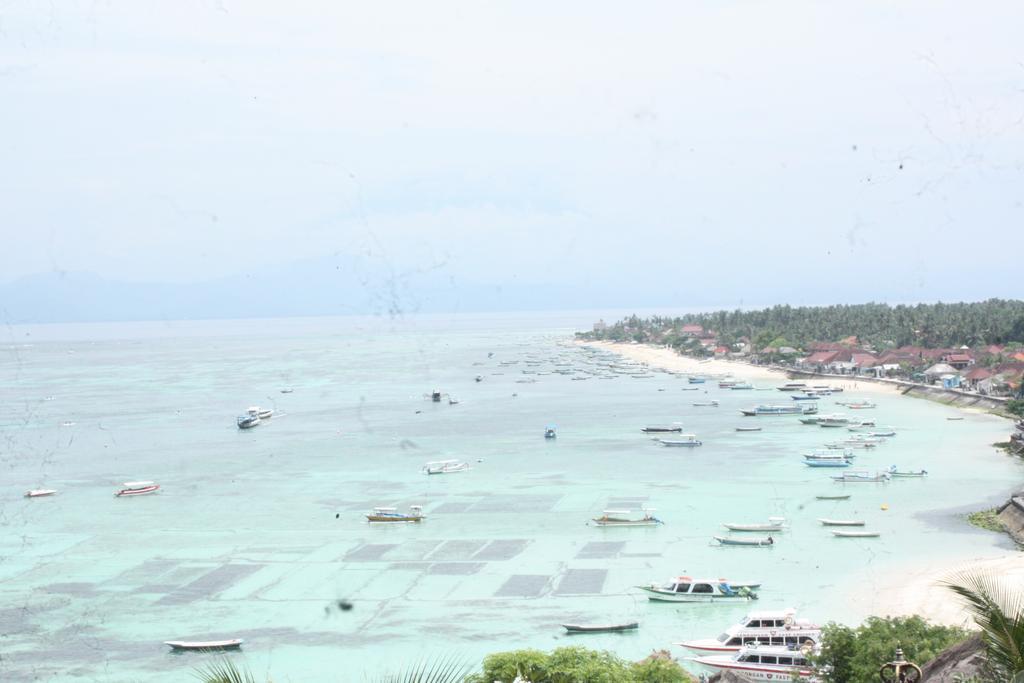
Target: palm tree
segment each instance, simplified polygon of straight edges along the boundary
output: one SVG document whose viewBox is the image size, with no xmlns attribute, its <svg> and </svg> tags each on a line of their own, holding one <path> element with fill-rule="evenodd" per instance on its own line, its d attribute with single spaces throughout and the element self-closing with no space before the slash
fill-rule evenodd
<svg viewBox="0 0 1024 683">
<path fill-rule="evenodd" d="M 940 584 L 961 597 L 981 632 L 986 647 L 987 665 L 996 680 L 1024 683 L 1024 594 L 1010 589 L 993 574 L 986 572 L 961 572 L 951 576 Z"/>
</svg>

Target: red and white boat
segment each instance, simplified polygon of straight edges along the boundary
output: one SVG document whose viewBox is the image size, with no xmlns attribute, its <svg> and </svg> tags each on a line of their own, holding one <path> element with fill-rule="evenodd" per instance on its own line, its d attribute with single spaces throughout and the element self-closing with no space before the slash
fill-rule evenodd
<svg viewBox="0 0 1024 683">
<path fill-rule="evenodd" d="M 749 646 L 732 655 L 709 655 L 690 658 L 690 660 L 716 672 L 729 671 L 749 681 L 791 681 L 795 679 L 811 682 L 821 680 L 815 677 L 815 672 L 808 660 L 805 651 L 783 647 Z"/>
<path fill-rule="evenodd" d="M 137 482 L 125 482 L 121 485 L 125 487 L 116 492 L 115 496 L 119 497 L 126 496 L 133 496 L 150 494 L 159 490 L 160 486 L 152 481 L 139 481 Z"/>
<path fill-rule="evenodd" d="M 23 497 L 30 498 L 53 496 L 58 492 L 56 490 L 48 489 L 38 489 L 36 490 L 30 490 L 25 493 Z"/>
<path fill-rule="evenodd" d="M 216 650 L 239 649 L 244 639 L 227 639 L 229 640 L 205 641 L 166 641 L 163 643 L 175 650 L 194 650 L 205 651 Z"/>
<path fill-rule="evenodd" d="M 739 651 L 745 646 L 753 644 L 764 646 L 797 647 L 813 646 L 821 639 L 821 628 L 805 619 L 796 619 L 796 609 L 788 608 L 783 610 L 751 612 L 716 638 L 690 640 L 676 643 L 680 646 L 701 653 L 734 653 Z"/>
</svg>

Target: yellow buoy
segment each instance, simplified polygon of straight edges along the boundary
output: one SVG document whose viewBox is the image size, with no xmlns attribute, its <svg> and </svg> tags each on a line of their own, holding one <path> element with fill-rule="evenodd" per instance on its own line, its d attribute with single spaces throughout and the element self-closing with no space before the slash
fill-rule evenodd
<svg viewBox="0 0 1024 683">
<path fill-rule="evenodd" d="M 885 511 L 889 509 L 889 508 L 888 504 L 884 503 L 880 506 L 881 508 L 881 510 Z"/>
</svg>

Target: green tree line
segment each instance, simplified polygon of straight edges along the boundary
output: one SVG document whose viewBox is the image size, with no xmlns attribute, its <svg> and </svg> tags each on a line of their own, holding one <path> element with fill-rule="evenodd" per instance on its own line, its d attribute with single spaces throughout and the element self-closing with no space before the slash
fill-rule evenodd
<svg viewBox="0 0 1024 683">
<path fill-rule="evenodd" d="M 933 348 L 1001 344 L 1024 341 L 1024 301 L 992 299 L 983 302 L 919 304 L 890 306 L 882 303 L 804 307 L 781 305 L 754 311 L 734 310 L 687 314 L 679 317 L 630 317 L 612 324 L 602 331 L 582 333 L 583 338 L 646 342 L 654 341 L 683 343 L 680 330 L 685 325 L 700 325 L 706 330 L 714 331 L 721 343 L 728 345 L 743 337 L 753 341 L 755 345 L 783 341 L 800 348 L 814 341 L 835 341 L 855 335 L 861 344 L 869 344 L 879 349 L 912 345 Z"/>
</svg>

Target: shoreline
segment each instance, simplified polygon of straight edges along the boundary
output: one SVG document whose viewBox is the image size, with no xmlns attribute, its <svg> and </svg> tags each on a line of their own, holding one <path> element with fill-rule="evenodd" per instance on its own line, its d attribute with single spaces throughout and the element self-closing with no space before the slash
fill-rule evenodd
<svg viewBox="0 0 1024 683">
<path fill-rule="evenodd" d="M 934 623 L 975 629 L 960 599 L 938 583 L 960 572 L 986 573 L 999 577 L 1007 587 L 1024 593 L 1024 552 L 1016 550 L 1002 550 L 989 555 L 955 559 L 943 567 L 909 565 L 902 571 L 879 576 L 866 576 L 855 584 L 870 586 L 870 589 L 847 593 L 848 602 L 864 613 L 879 616 L 900 616 L 919 615 Z M 704 362 L 678 354 L 669 348 L 604 341 L 580 341 L 579 343 L 615 353 L 627 359 L 682 373 L 727 375 L 752 383 L 778 382 L 788 379 L 786 372 L 780 369 L 753 365 L 740 361 L 713 359 Z M 904 393 L 896 383 L 865 381 L 838 381 L 837 377 L 820 377 L 821 382 L 841 386 L 845 389 L 878 395 L 900 396 Z M 964 406 L 950 405 L 960 410 L 973 413 L 992 414 L 987 411 Z"/>
</svg>

